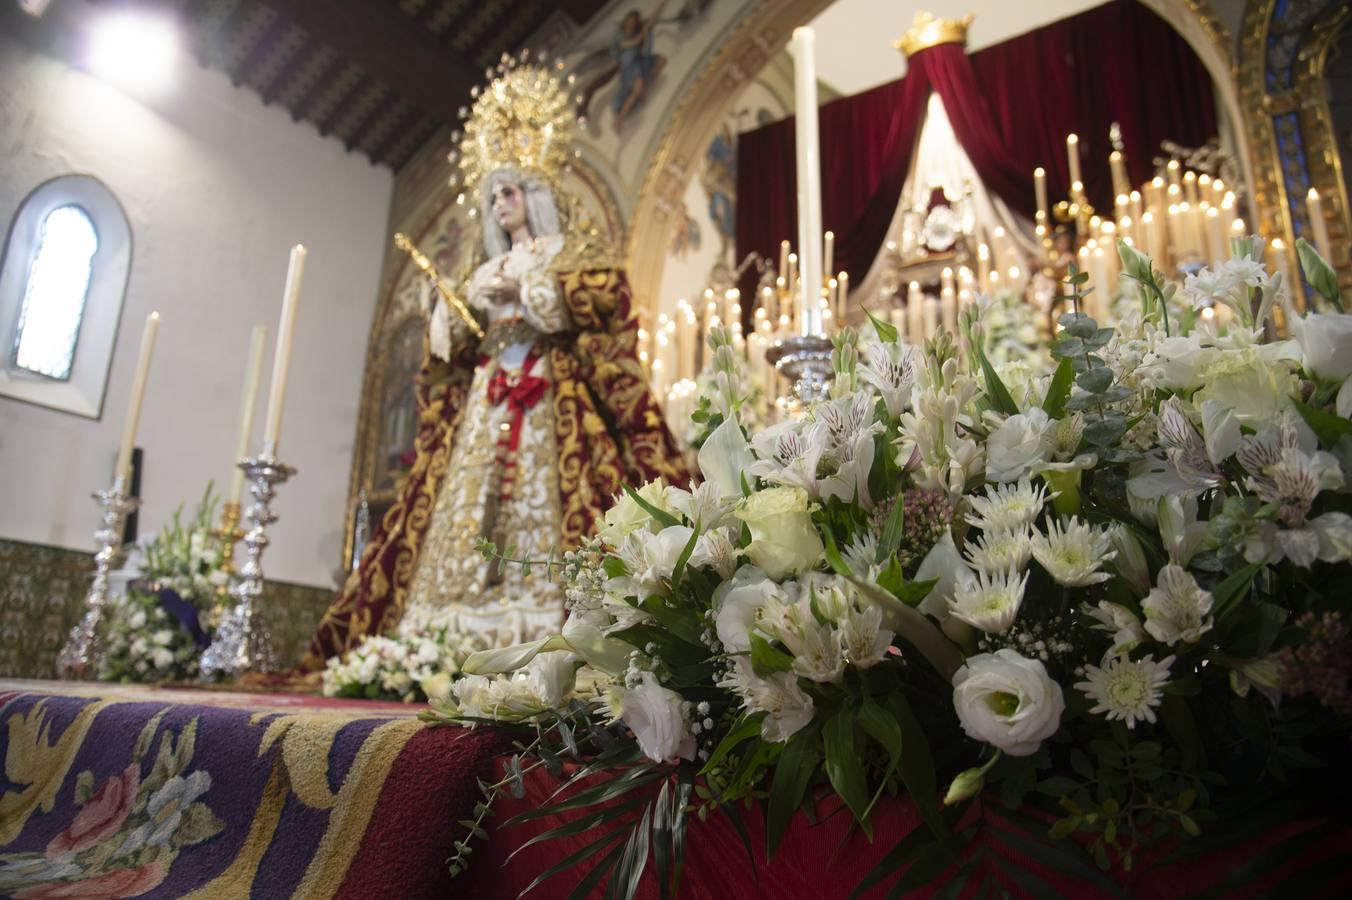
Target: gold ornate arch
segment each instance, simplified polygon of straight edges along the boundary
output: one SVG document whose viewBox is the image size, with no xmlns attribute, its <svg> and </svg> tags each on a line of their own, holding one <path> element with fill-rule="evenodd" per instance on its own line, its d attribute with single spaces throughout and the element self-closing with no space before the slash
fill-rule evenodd
<svg viewBox="0 0 1352 900">
<path fill-rule="evenodd" d="M 788 41 L 795 26 L 809 21 L 829 5 L 833 0 L 762 0 L 744 16 L 697 80 L 689 87 L 669 119 L 667 127 L 647 171 L 632 218 L 626 257 L 637 297 L 651 319 L 655 315 L 669 238 L 669 217 L 677 208 L 706 148 L 742 90 Z M 1190 45 L 1209 72 L 1235 128 L 1242 134 L 1247 120 L 1236 80 L 1232 37 L 1207 0 L 1139 0 L 1175 28 Z M 1237 135 L 1241 160 L 1247 181 L 1253 184 L 1254 170 L 1249 146 Z"/>
</svg>

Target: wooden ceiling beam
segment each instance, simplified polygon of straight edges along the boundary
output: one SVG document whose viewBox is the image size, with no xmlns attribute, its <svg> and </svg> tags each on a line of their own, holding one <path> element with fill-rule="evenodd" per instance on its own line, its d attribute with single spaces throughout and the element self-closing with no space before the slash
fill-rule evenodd
<svg viewBox="0 0 1352 900">
<path fill-rule="evenodd" d="M 339 4 L 326 0 L 287 0 L 277 7 L 317 39 L 324 42 L 405 98 L 441 121 L 456 122 L 458 109 L 481 76 L 477 69 L 437 49 L 430 36 L 421 31 L 398 10 L 379 0 L 344 0 Z"/>
</svg>

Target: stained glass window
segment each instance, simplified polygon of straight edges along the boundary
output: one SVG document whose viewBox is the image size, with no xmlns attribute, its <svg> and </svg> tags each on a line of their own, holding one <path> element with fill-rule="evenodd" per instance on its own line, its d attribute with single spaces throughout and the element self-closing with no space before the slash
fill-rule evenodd
<svg viewBox="0 0 1352 900">
<path fill-rule="evenodd" d="M 68 380 L 71 375 L 80 328 L 88 296 L 93 257 L 98 247 L 98 236 L 89 215 L 79 206 L 67 205 L 53 210 L 44 218 L 37 247 L 32 256 L 13 348 L 12 362 L 15 367 L 58 380 Z"/>
</svg>

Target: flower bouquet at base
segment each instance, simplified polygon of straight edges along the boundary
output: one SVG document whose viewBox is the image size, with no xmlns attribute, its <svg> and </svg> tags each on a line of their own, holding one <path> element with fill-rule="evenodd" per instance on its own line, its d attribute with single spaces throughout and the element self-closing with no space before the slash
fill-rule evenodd
<svg viewBox="0 0 1352 900">
<path fill-rule="evenodd" d="M 139 576 L 129 583 L 125 594 L 111 599 L 104 631 L 104 648 L 99 667 L 99 680 L 135 682 L 186 681 L 197 677 L 199 655 L 209 643 L 229 580 L 223 568 L 222 537 L 212 528 L 216 503 L 209 483 L 191 521 L 184 527 L 181 506 L 161 532 L 138 549 L 142 559 Z"/>
<path fill-rule="evenodd" d="M 429 719 L 512 731 L 517 748 L 458 836 L 451 871 L 463 871 L 501 793 L 520 795 L 537 769 L 561 782 L 549 801 L 514 820 L 565 814 L 569 821 L 534 835 L 531 844 L 587 833 L 588 842 L 540 876 L 571 872 L 581 895 L 608 878 L 611 894 L 632 897 L 645 874 L 674 894 L 691 820 L 727 815 L 739 829 L 745 803 L 763 803 L 766 852 L 772 857 L 798 811 L 832 796 L 869 840 L 876 805 L 908 799 L 922 823 L 897 841 L 858 887 L 888 884 L 900 894 L 948 871 L 959 884 L 994 865 L 1024 887 L 1047 883 L 1021 860 L 1077 874 L 1108 893 L 1140 867 L 1243 843 L 1277 809 L 1286 830 L 1242 871 L 1215 873 L 1221 890 L 1288 866 L 1312 837 L 1346 825 L 1347 781 L 1336 774 L 1352 737 L 1352 632 L 1345 608 L 1352 584 L 1352 325 L 1325 264 L 1302 246 L 1302 260 L 1327 312 L 1286 315 L 1293 339 L 1273 340 L 1269 317 L 1288 287 L 1261 267 L 1262 239 L 1236 240 L 1233 259 L 1182 290 L 1190 303 L 1225 304 L 1232 315 L 1181 323 L 1168 313 L 1179 294 L 1140 253 L 1120 243 L 1125 276 L 1136 282 L 1141 305 L 1108 328 L 1079 311 L 1087 276 L 1071 271 L 1074 311 L 1061 316 L 1048 373 L 1012 390 L 986 353 L 980 304 L 964 309 L 957 341 L 943 333 L 920 348 L 899 343 L 895 329 L 874 318 L 875 342 L 846 331 L 834 338 L 832 392 L 803 416 L 748 436 L 738 422 L 739 395 L 722 398 L 725 414 L 698 452 L 703 483 L 684 488 L 652 482 L 618 497 L 596 539 L 549 565 L 566 584 L 569 615 L 559 636 L 472 655 Z M 1014 848 L 993 862 L 983 840 Z"/>
<path fill-rule="evenodd" d="M 330 658 L 322 675 L 322 693 L 327 696 L 406 702 L 422 702 L 429 699 L 442 700 L 449 696 L 452 679 L 470 653 L 485 649 L 486 643 L 477 636 L 461 634 L 447 629 L 436 629 L 407 635 L 367 636 L 354 648 L 343 656 Z"/>
</svg>

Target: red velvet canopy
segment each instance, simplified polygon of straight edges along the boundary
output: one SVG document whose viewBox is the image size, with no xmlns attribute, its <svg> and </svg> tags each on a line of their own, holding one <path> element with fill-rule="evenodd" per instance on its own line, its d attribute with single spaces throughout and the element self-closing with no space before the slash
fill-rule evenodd
<svg viewBox="0 0 1352 900">
<path fill-rule="evenodd" d="M 1217 133 L 1211 78 L 1199 60 L 1174 28 L 1135 0 L 1115 1 L 968 55 L 955 43 L 933 47 L 911 56 L 905 78 L 820 107 L 823 227 L 836 232 L 836 265 L 862 277 L 877 254 L 896 209 L 931 90 L 941 96 L 956 135 L 988 189 L 1031 219 L 1035 210 L 1031 172 L 1039 166 L 1046 168 L 1052 197 L 1064 196 L 1070 182 L 1064 137 L 1079 134 L 1086 191 L 1095 206 L 1111 208 L 1108 134 L 1111 123 L 1120 123 L 1131 183 L 1144 182 L 1163 139 L 1197 147 Z M 794 122 L 790 118 L 739 136 L 736 216 L 738 258 L 752 251 L 774 260 L 781 240 L 796 234 Z"/>
</svg>

